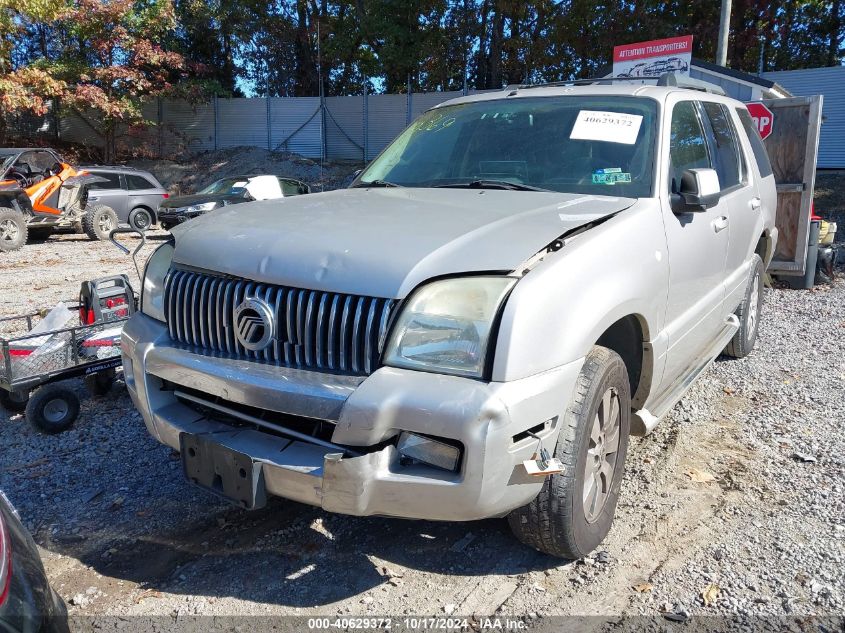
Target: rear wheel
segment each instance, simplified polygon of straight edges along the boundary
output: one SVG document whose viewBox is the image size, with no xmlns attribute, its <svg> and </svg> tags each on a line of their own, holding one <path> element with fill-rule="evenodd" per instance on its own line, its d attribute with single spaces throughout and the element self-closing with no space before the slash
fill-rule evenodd
<svg viewBox="0 0 845 633">
<path fill-rule="evenodd" d="M 25 410 L 27 419 L 35 429 L 46 434 L 57 434 L 70 428 L 78 416 L 80 405 L 80 401 L 74 392 L 65 386 L 58 384 L 47 384 L 37 389 L 32 393 Z"/>
<path fill-rule="evenodd" d="M 112 230 L 118 227 L 118 217 L 113 209 L 104 205 L 94 205 L 86 208 L 85 214 L 82 217 L 82 226 L 83 230 L 88 237 L 93 240 L 107 240 Z"/>
<path fill-rule="evenodd" d="M 730 357 L 738 359 L 747 356 L 754 348 L 759 329 L 759 323 L 762 309 L 763 295 L 763 262 L 755 253 L 745 297 L 735 313 L 739 320 L 740 326 L 733 338 L 724 350 L 724 354 Z"/>
<path fill-rule="evenodd" d="M 19 211 L 5 207 L 0 207 L 0 252 L 10 252 L 20 249 L 27 242 L 28 236 L 28 231 L 27 218 Z"/>
<path fill-rule="evenodd" d="M 587 356 L 577 382 L 573 400 L 562 421 L 562 427 L 554 454 L 565 466 L 564 472 L 548 476 L 538 496 L 528 504 L 511 512 L 508 519 L 514 534 L 524 543 L 546 554 L 569 559 L 580 559 L 598 546 L 609 532 L 615 514 L 628 444 L 630 420 L 630 388 L 626 367 L 617 353 L 597 345 Z"/>
<path fill-rule="evenodd" d="M 0 403 L 7 411 L 18 412 L 24 411 L 29 399 L 29 392 L 11 391 L 7 391 L 3 389 L 0 389 Z"/>
<path fill-rule="evenodd" d="M 128 222 L 131 227 L 140 231 L 145 231 L 150 229 L 153 223 L 153 217 L 149 210 L 140 207 L 133 210 L 128 217 Z"/>
</svg>

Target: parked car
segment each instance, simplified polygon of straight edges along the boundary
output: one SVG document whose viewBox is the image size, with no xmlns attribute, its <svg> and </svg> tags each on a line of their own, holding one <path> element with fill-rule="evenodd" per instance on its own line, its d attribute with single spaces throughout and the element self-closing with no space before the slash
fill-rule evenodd
<svg viewBox="0 0 845 633">
<path fill-rule="evenodd" d="M 248 508 L 260 507 L 271 494 L 341 513 L 456 521 L 506 516 L 518 539 L 548 554 L 577 560 L 595 548 L 608 533 L 615 513 L 630 435 L 647 434 L 718 354 L 740 358 L 752 352 L 758 333 L 763 296 L 762 276 L 776 246 L 776 187 L 765 149 L 743 102 L 683 86 L 596 85 L 528 87 L 453 99 L 424 113 L 360 174 L 353 187 L 280 203 L 273 200 L 225 209 L 179 227 L 147 262 L 140 311 L 126 324 L 121 341 L 127 387 L 152 436 L 179 451 L 188 480 Z"/>
<path fill-rule="evenodd" d="M 67 612 L 62 600 L 49 585 L 34 541 L 22 524 L 15 510 L 4 494 L 0 490 L 0 630 L 18 633 L 64 633 L 68 631 Z"/>
<path fill-rule="evenodd" d="M 252 176 L 238 176 L 220 179 L 193 195 L 182 196 L 171 198 L 161 205 L 159 215 L 162 228 L 168 230 L 179 224 L 221 207 L 245 202 L 274 199 L 295 196 L 310 193 L 310 186 L 298 180 L 270 175 L 254 175 Z"/>
<path fill-rule="evenodd" d="M 106 239 L 108 234 L 103 232 L 103 225 L 109 223 L 116 213 L 109 207 L 95 202 L 89 203 L 87 198 L 89 185 L 96 181 L 96 177 L 77 170 L 63 160 L 57 152 L 48 148 L 0 148 L 0 232 L 0 252 L 10 252 L 23 247 L 27 242 L 47 239 L 56 228 L 70 228 L 85 232 L 92 239 Z"/>
<path fill-rule="evenodd" d="M 147 230 L 157 223 L 157 215 L 160 203 L 169 197 L 168 192 L 151 173 L 130 167 L 120 166 L 97 166 L 82 167 L 88 173 L 98 176 L 104 180 L 91 184 L 88 197 L 89 201 L 107 205 L 113 209 L 120 224 L 127 224 L 139 230 Z"/>
</svg>

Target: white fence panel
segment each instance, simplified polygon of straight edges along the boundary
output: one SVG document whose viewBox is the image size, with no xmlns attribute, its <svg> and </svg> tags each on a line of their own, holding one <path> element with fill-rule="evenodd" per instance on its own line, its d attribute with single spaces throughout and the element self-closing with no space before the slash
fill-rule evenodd
<svg viewBox="0 0 845 633">
<path fill-rule="evenodd" d="M 344 97 L 331 97 L 325 98 L 326 111 L 325 116 L 327 156 L 333 159 L 339 159 L 362 160 L 364 151 L 363 124 L 363 97 L 357 96 L 346 96 Z"/>
<path fill-rule="evenodd" d="M 283 97 L 271 99 L 271 145 L 274 150 L 294 152 L 309 158 L 319 158 L 322 154 L 322 135 L 320 105 L 320 99 L 316 97 L 301 97 L 297 98 Z"/>
<path fill-rule="evenodd" d="M 218 148 L 226 148 L 240 146 L 251 146 L 268 148 L 268 122 L 267 101 L 262 98 L 217 99 L 217 116 Z"/>
<path fill-rule="evenodd" d="M 407 96 L 402 94 L 381 94 L 368 96 L 368 160 L 373 158 L 406 127 L 407 116 Z"/>
<path fill-rule="evenodd" d="M 162 123 L 162 152 L 165 157 L 182 151 L 192 152 L 215 149 L 214 129 L 214 107 L 212 102 L 193 105 L 187 102 L 167 100 L 161 103 Z"/>
</svg>

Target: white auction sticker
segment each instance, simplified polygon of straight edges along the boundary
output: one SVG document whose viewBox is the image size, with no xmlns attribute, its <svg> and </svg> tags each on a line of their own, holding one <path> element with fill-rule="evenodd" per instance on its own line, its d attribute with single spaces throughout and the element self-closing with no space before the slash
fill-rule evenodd
<svg viewBox="0 0 845 633">
<path fill-rule="evenodd" d="M 570 135 L 570 139 L 585 140 L 590 140 L 619 143 L 630 145 L 635 143 L 643 119 L 641 115 L 601 111 L 580 110 Z"/>
</svg>

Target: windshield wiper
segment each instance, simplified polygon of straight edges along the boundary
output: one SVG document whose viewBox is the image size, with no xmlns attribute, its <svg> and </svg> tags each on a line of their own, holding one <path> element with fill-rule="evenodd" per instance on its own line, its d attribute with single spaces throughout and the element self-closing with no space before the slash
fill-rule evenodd
<svg viewBox="0 0 845 633">
<path fill-rule="evenodd" d="M 520 191 L 548 192 L 550 190 L 514 182 L 502 180 L 473 180 L 471 181 L 436 185 L 437 188 L 485 188 Z"/>
<path fill-rule="evenodd" d="M 356 188 L 363 187 L 401 187 L 403 186 L 385 180 L 378 179 L 371 181 L 362 181 L 353 186 Z"/>
</svg>

